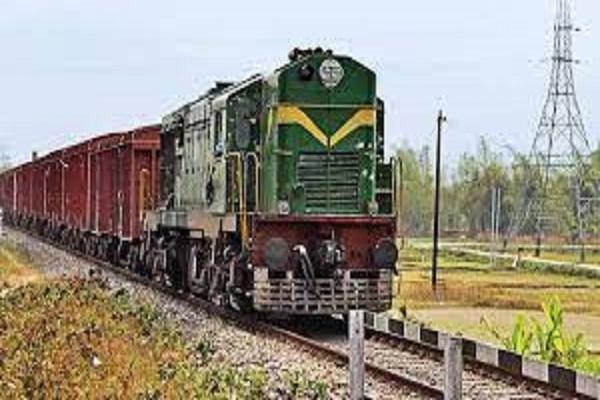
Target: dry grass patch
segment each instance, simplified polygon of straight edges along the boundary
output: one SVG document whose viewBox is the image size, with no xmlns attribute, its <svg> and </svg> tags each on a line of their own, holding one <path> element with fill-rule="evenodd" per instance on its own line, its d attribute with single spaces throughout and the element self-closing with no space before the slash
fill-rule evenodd
<svg viewBox="0 0 600 400">
<path fill-rule="evenodd" d="M 400 285 L 400 294 L 397 300 L 411 308 L 426 308 L 443 306 L 474 307 L 527 310 L 538 309 L 541 302 L 550 297 L 558 297 L 567 312 L 589 313 L 600 316 L 600 284 L 591 279 L 576 277 L 562 277 L 552 274 L 534 273 L 500 270 L 492 270 L 484 272 L 459 272 L 441 271 L 437 295 L 432 292 L 429 275 L 419 271 L 404 271 Z"/>
<path fill-rule="evenodd" d="M 38 398 L 132 399 L 185 398 L 212 399 L 258 399 L 267 397 L 267 373 L 261 368 L 236 368 L 212 359 L 214 348 L 209 339 L 203 338 L 193 341 L 184 341 L 181 334 L 161 318 L 151 306 L 133 302 L 123 290 L 112 295 L 105 291 L 101 283 L 72 280 L 28 285 L 10 291 L 0 299 L 0 392 L 5 399 Z M 308 381 L 300 388 L 295 384 L 296 398 L 320 398 L 326 395 L 326 386 Z"/>
<path fill-rule="evenodd" d="M 15 244 L 8 241 L 0 241 L 0 289 L 13 288 L 41 280 L 41 276 L 33 267 L 33 263 L 29 255 Z"/>
<path fill-rule="evenodd" d="M 506 309 L 531 310 L 539 309 L 540 304 L 549 297 L 558 297 L 567 312 L 589 313 L 600 316 L 600 281 L 583 276 L 563 275 L 551 273 L 517 270 L 500 265 L 495 267 L 490 264 L 490 260 L 472 256 L 441 253 L 437 294 L 433 293 L 430 280 L 430 261 L 423 255 L 429 255 L 429 250 L 409 248 L 403 252 L 401 275 L 399 282 L 399 295 L 396 300 L 398 305 L 405 305 L 409 308 L 418 309 L 444 307 L 476 307 Z"/>
</svg>

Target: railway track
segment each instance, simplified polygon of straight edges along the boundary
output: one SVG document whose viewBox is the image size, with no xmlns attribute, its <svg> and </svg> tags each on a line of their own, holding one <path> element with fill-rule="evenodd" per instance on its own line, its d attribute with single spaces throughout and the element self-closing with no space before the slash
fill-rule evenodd
<svg viewBox="0 0 600 400">
<path fill-rule="evenodd" d="M 41 237 L 19 229 L 21 233 L 52 246 L 60 249 L 89 263 L 110 271 L 132 281 L 177 298 L 203 310 L 251 331 L 274 337 L 302 348 L 313 354 L 340 363 L 348 364 L 347 346 L 345 338 L 346 327 L 342 320 L 333 321 L 334 330 L 328 338 L 320 335 L 323 325 L 318 323 L 313 329 L 310 325 L 278 324 L 261 319 L 255 315 L 241 314 L 188 294 L 173 291 L 156 282 L 140 276 L 128 270 L 94 258 Z M 365 369 L 368 376 L 407 388 L 426 398 L 443 399 L 444 395 L 442 390 L 444 377 L 442 352 L 438 349 L 367 328 L 367 337 L 365 345 Z M 464 399 L 571 399 L 582 398 L 539 383 L 515 377 L 503 371 L 494 369 L 488 366 L 466 360 L 463 382 Z"/>
<path fill-rule="evenodd" d="M 437 388 L 441 393 L 444 383 L 444 355 L 442 350 L 428 345 L 375 330 L 367 327 L 366 331 L 365 356 L 368 362 L 379 366 L 399 375 L 406 376 L 432 388 Z M 501 369 L 496 367 L 464 358 L 465 366 L 463 376 L 463 389 L 464 397 L 470 399 L 571 399 L 585 398 L 534 380 L 512 375 Z M 321 329 L 303 324 L 286 324 L 286 328 L 305 336 L 309 336 L 341 351 L 347 346 L 346 337 L 347 326 L 342 320 L 333 318 L 329 320 L 315 322 Z"/>
<path fill-rule="evenodd" d="M 373 330 L 367 329 L 368 340 L 365 345 L 368 359 L 373 362 L 384 365 L 390 370 L 415 376 L 426 382 L 433 387 L 444 387 L 444 356 L 443 351 L 433 347 Z M 579 397 L 559 389 L 528 379 L 511 375 L 505 371 L 488 365 L 464 358 L 463 393 L 467 399 L 575 399 Z"/>
</svg>

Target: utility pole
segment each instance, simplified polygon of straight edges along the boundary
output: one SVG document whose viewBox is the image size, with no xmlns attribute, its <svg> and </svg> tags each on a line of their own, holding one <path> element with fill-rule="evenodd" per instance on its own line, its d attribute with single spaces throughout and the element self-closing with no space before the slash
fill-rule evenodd
<svg viewBox="0 0 600 400">
<path fill-rule="evenodd" d="M 432 283 L 433 291 L 437 292 L 437 279 L 438 257 L 439 235 L 439 219 L 440 197 L 441 173 L 441 139 L 443 123 L 447 120 L 442 110 L 440 109 L 437 120 L 437 136 L 436 159 L 435 191 L 434 204 L 434 216 L 433 239 L 432 271 Z"/>
<path fill-rule="evenodd" d="M 496 241 L 499 236 L 501 223 L 502 199 L 502 188 L 498 186 L 497 191 L 496 212 L 497 212 L 495 220 L 496 224 Z"/>
<path fill-rule="evenodd" d="M 583 213 L 583 206 L 581 188 L 582 182 L 578 181 L 575 188 L 576 192 L 577 209 L 578 229 L 578 239 L 580 246 L 579 262 L 584 264 L 585 260 L 585 242 L 584 223 L 582 215 Z"/>
<path fill-rule="evenodd" d="M 496 224 L 495 217 L 496 219 L 496 187 L 493 187 L 491 191 L 491 197 L 490 195 L 491 200 L 490 217 L 491 217 L 490 226 L 490 239 L 493 244 L 495 242 Z"/>
</svg>

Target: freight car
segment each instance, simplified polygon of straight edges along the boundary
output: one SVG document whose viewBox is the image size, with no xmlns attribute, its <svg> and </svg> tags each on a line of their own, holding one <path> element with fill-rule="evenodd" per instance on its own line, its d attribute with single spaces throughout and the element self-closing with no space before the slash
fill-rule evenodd
<svg viewBox="0 0 600 400">
<path fill-rule="evenodd" d="M 0 205 L 3 209 L 8 223 L 33 231 L 68 246 L 116 263 L 135 267 L 140 251 L 140 240 L 145 211 L 153 209 L 158 204 L 160 125 L 141 128 L 126 132 L 106 134 L 54 152 L 39 158 L 34 156 L 30 162 L 0 174 Z"/>
<path fill-rule="evenodd" d="M 216 302 L 272 313 L 297 314 L 320 314 L 345 313 L 352 309 L 385 310 L 391 306 L 392 281 L 397 259 L 395 201 L 396 174 L 393 163 L 384 161 L 384 103 L 377 97 L 375 73 L 350 57 L 335 55 L 330 51 L 296 49 L 290 55 L 290 62 L 268 75 L 257 75 L 237 83 L 219 83 L 205 94 L 165 116 L 162 123 L 161 144 L 161 209 L 148 215 L 144 268 L 148 274 L 168 284 L 209 298 Z"/>
</svg>

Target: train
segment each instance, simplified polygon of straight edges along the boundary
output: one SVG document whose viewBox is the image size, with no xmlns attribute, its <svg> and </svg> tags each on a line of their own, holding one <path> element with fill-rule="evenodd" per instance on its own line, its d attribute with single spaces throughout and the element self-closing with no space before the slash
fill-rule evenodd
<svg viewBox="0 0 600 400">
<path fill-rule="evenodd" d="M 376 73 L 354 58 L 319 49 L 293 49 L 286 63 L 268 74 L 257 74 L 238 82 L 220 82 L 197 98 L 164 115 L 159 124 L 98 136 L 32 160 L 0 173 L 0 203 L 7 223 L 31 231 L 76 250 L 139 273 L 175 290 L 188 292 L 236 310 L 279 315 L 344 315 L 356 309 L 378 312 L 390 309 L 399 252 L 396 242 L 400 173 L 394 158 L 385 159 L 384 102 L 377 96 Z"/>
</svg>

